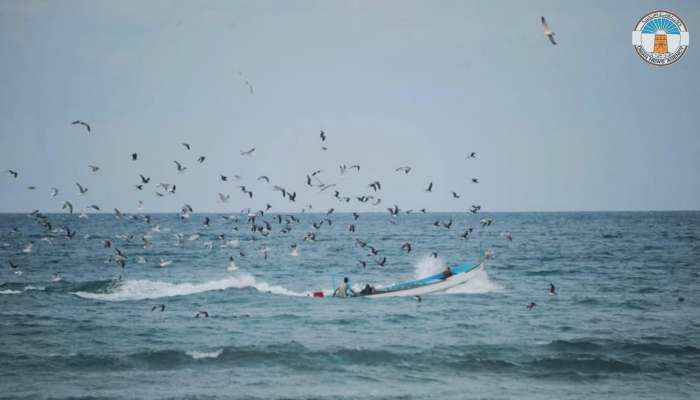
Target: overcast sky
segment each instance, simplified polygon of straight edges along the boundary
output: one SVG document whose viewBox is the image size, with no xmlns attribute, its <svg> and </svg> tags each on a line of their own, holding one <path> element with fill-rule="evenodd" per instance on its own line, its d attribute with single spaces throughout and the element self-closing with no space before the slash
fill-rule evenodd
<svg viewBox="0 0 700 400">
<path fill-rule="evenodd" d="M 373 210 L 369 205 L 340 205 L 331 195 L 305 186 L 306 175 L 317 168 L 324 183 L 337 183 L 342 196 L 367 194 L 370 181 L 381 180 L 382 211 L 388 206 L 459 211 L 480 203 L 484 210 L 516 211 L 700 209 L 700 75 L 700 2 L 694 1 L 476 1 L 208 1 L 0 1 L 0 168 L 20 171 L 18 180 L 4 173 L 0 177 L 0 211 L 59 211 L 62 200 L 70 200 L 79 208 L 92 204 L 134 212 L 138 200 L 144 200 L 146 212 L 177 211 L 186 202 L 199 211 L 235 211 L 271 203 L 275 209 L 297 211 L 310 202 L 316 209 Z M 631 32 L 642 15 L 662 6 L 683 18 L 690 32 L 690 47 L 682 59 L 670 67 L 653 67 L 640 60 L 631 45 Z M 298 192 L 297 203 L 291 203 L 255 177 L 264 174 L 281 186 Z M 177 183 L 177 194 L 156 199 L 155 183 Z M 542 34 L 539 17 L 546 16 L 559 44 L 553 47 Z M 363 168 L 340 177 L 337 165 L 357 163 Z M 139 172 L 153 179 L 141 193 L 135 189 Z M 253 201 L 247 200 L 236 186 L 242 184 L 256 192 Z M 77 118 L 92 124 L 92 134 L 70 123 Z M 218 182 L 218 174 L 243 176 L 241 181 Z M 393 171 L 403 164 L 414 167 L 408 176 Z M 229 204 L 218 203 L 218 192 L 232 195 Z M 79 196 L 75 181 L 90 188 L 86 196 Z M 172 160 L 180 160 L 188 169 L 179 175 Z M 326 151 L 321 150 L 320 130 L 327 132 Z M 240 151 L 256 147 L 252 157 L 241 157 Z M 89 172 L 88 163 L 102 167 L 96 175 Z M 56 199 L 49 196 L 51 186 L 61 190 Z M 202 166 L 194 161 L 200 154 L 208 157 Z M 138 162 L 129 161 L 132 151 L 140 153 Z M 433 180 L 433 194 L 422 191 Z M 193 146 L 190 152 L 180 145 L 184 140 Z M 478 159 L 464 159 L 473 150 Z M 255 87 L 252 95 L 244 80 Z"/>
</svg>

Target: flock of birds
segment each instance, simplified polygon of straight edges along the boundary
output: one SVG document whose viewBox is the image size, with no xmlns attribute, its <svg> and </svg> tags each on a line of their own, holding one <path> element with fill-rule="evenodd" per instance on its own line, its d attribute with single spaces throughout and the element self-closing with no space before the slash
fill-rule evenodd
<svg viewBox="0 0 700 400">
<path fill-rule="evenodd" d="M 233 230 L 241 233 L 245 228 L 249 231 L 252 239 L 257 240 L 267 237 L 274 232 L 288 236 L 302 221 L 293 214 L 271 214 L 272 205 L 266 204 L 255 211 L 250 209 L 241 214 L 220 216 L 224 221 L 233 224 Z M 352 194 L 341 193 L 337 183 L 328 183 L 327 174 L 318 169 L 305 174 L 305 185 L 311 190 L 331 194 L 339 203 L 356 203 L 377 206 L 381 204 L 382 183 L 377 179 L 368 183 L 366 193 Z M 76 238 L 77 231 L 66 225 L 58 228 L 45 213 L 35 210 L 29 215 L 46 233 L 41 240 L 50 242 L 61 236 L 67 240 Z M 353 238 L 356 246 L 366 252 L 366 256 L 356 262 L 363 269 L 371 266 L 384 267 L 388 262 L 381 249 L 360 238 Z M 134 257 L 130 256 L 114 242 L 118 239 L 125 244 L 137 239 L 132 235 L 124 235 L 117 238 L 103 240 L 102 246 L 114 252 L 106 259 L 123 270 Z M 153 235 L 160 232 L 160 226 L 154 224 L 150 215 L 128 215 L 115 208 L 114 212 L 115 218 L 144 223 L 148 228 L 140 238 L 144 248 L 150 248 Z M 300 241 L 313 243 L 324 226 L 332 226 L 334 208 L 330 208 L 308 227 Z M 256 180 L 270 185 L 272 191 L 280 193 L 281 198 L 293 203 L 297 201 L 297 191 L 274 184 L 267 175 L 260 175 Z M 227 238 L 224 233 L 217 236 L 218 243 L 209 240 L 204 245 L 211 250 L 216 244 L 223 248 L 238 248 L 238 241 Z M 177 185 L 173 183 L 160 183 L 154 187 L 156 198 L 176 194 Z M 396 224 L 398 215 L 414 213 L 412 209 L 403 210 L 396 204 L 386 209 L 389 215 L 388 223 Z M 135 190 L 142 191 L 151 185 L 152 178 L 139 173 L 139 181 L 134 186 Z M 341 176 L 362 170 L 359 164 L 348 165 L 342 164 L 337 167 Z M 103 212 L 98 204 L 86 204 L 78 216 L 82 219 L 89 218 L 87 211 Z M 185 203 L 180 209 L 179 218 L 183 220 L 191 218 L 195 208 Z M 451 230 L 454 224 L 452 219 L 446 221 L 437 220 L 432 224 L 435 228 Z M 176 232 L 175 237 L 178 244 L 199 239 L 199 234 L 187 236 Z M 239 250 L 237 255 L 229 257 L 228 271 L 237 270 L 236 257 L 246 257 L 246 253 Z M 554 33 L 548 26 L 543 16 L 541 20 L 545 35 L 555 46 Z M 241 195 L 253 200 L 255 194 L 247 185 L 238 185 Z M 90 135 L 93 131 L 92 126 L 85 121 L 75 120 L 71 124 L 84 129 Z M 347 225 L 347 232 L 356 233 L 356 222 L 361 216 L 358 212 L 352 212 L 353 222 Z M 61 209 L 72 215 L 76 210 L 74 204 L 66 200 L 61 203 Z M 322 151 L 328 150 L 327 144 L 328 134 L 320 129 L 319 136 Z M 474 227 L 465 227 L 458 237 L 467 241 L 474 232 Z M 75 186 L 80 197 L 85 197 L 90 189 L 86 186 L 76 181 Z M 412 166 L 405 165 L 395 168 L 394 173 L 408 175 L 413 170 Z M 22 275 L 21 265 L 14 260 L 8 260 L 9 265 L 16 275 Z M 173 163 L 177 173 L 185 173 L 189 168 L 179 161 L 174 159 Z M 219 174 L 219 181 L 242 180 L 241 176 Z M 489 228 L 495 221 L 490 218 L 484 218 L 479 221 L 481 228 Z M 410 254 L 415 248 L 409 241 L 401 245 L 400 250 Z M 14 180 L 20 179 L 20 172 L 15 169 L 7 169 L 7 174 Z M 241 157 L 253 157 L 256 147 L 240 151 Z M 231 195 L 218 192 L 218 200 L 222 203 L 229 203 Z M 299 245 L 295 243 L 290 246 L 290 256 L 299 256 Z M 466 211 L 470 214 L 478 214 L 482 206 L 474 204 Z M 424 192 L 432 193 L 436 187 L 431 180 L 424 187 Z M 32 252 L 34 243 L 30 241 L 21 252 L 27 254 Z M 102 169 L 97 165 L 88 165 L 90 172 L 96 175 Z M 50 197 L 58 197 L 61 191 L 54 187 L 49 190 Z M 239 72 L 251 94 L 254 90 L 248 79 Z M 172 264 L 171 260 L 161 259 L 158 265 L 163 268 Z M 213 222 L 207 215 L 201 224 L 206 229 Z M 509 241 L 514 240 L 510 232 L 502 232 L 500 236 Z M 165 311 L 165 304 L 152 306 L 151 311 Z M 208 157 L 200 155 L 195 159 L 198 164 L 204 164 Z M 264 245 L 259 251 L 266 260 L 269 249 Z M 467 160 L 477 159 L 477 152 L 471 152 L 465 156 Z M 139 161 L 139 154 L 135 152 L 130 155 L 131 162 Z M 313 205 L 307 204 L 300 212 L 313 211 Z M 450 191 L 452 199 L 460 199 L 461 195 L 455 191 Z M 183 141 L 182 147 L 191 152 L 193 146 Z M 195 316 L 209 317 L 208 313 L 201 309 Z M 146 260 L 139 255 L 134 262 L 143 264 Z M 478 185 L 479 179 L 472 176 L 470 183 Z M 550 295 L 556 294 L 554 285 L 550 284 Z M 529 311 L 537 305 L 533 302 L 526 306 Z M 439 258 L 437 252 L 431 252 L 431 257 Z M 427 213 L 426 209 L 422 208 L 414 212 Z M 36 190 L 36 186 L 27 186 L 27 190 Z M 139 201 L 138 208 L 143 209 L 143 201 Z M 13 233 L 19 233 L 19 228 L 13 228 Z M 245 220 L 246 227 L 239 225 Z M 61 280 L 58 275 L 53 280 Z"/>
</svg>

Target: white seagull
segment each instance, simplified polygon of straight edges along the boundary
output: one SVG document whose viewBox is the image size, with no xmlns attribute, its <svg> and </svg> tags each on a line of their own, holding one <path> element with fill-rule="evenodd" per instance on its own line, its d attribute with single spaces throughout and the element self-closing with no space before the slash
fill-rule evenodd
<svg viewBox="0 0 700 400">
<path fill-rule="evenodd" d="M 544 17 L 542 15 L 541 19 L 541 23 L 544 31 L 543 34 L 548 37 L 548 38 L 553 45 L 557 44 L 554 39 L 555 32 L 551 31 Z"/>
</svg>

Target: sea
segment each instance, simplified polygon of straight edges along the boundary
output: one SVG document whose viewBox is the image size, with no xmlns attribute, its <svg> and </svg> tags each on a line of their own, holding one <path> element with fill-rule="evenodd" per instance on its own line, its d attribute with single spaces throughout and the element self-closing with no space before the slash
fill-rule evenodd
<svg viewBox="0 0 700 400">
<path fill-rule="evenodd" d="M 0 214 L 0 399 L 17 399 L 485 399 L 700 399 L 700 212 L 553 212 L 549 213 L 411 213 L 392 217 L 389 213 L 335 214 L 266 214 L 255 219 L 258 225 L 270 224 L 270 229 L 252 233 L 247 214 L 162 214 L 140 215 L 91 214 L 86 218 L 65 214 L 46 214 L 51 229 L 28 214 Z M 442 294 L 384 299 L 312 297 L 314 290 L 328 294 L 346 276 L 355 288 L 386 285 L 439 272 L 446 266 L 485 259 L 486 269 L 465 284 Z M 405 242 L 411 243 L 411 252 L 400 249 Z M 469 226 L 474 229 L 466 238 L 460 237 Z M 68 239 L 64 226 L 76 234 Z M 303 240 L 312 231 L 316 240 Z"/>
</svg>

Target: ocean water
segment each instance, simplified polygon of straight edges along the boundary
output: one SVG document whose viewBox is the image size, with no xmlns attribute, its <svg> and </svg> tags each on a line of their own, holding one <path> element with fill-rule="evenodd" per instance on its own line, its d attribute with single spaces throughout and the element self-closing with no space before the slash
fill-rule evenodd
<svg viewBox="0 0 700 400">
<path fill-rule="evenodd" d="M 301 219 L 285 235 L 271 213 L 263 218 L 272 224 L 270 236 L 251 235 L 244 215 L 237 222 L 214 215 L 195 214 L 185 221 L 173 214 L 154 214 L 151 221 L 95 214 L 86 219 L 68 215 L 47 215 L 56 232 L 49 234 L 26 214 L 0 215 L 0 398 L 121 398 L 400 399 L 448 398 L 463 399 L 700 399 L 700 214 L 696 212 L 648 213 L 575 213 L 409 214 L 393 218 L 386 214 L 363 214 L 354 222 L 350 214 L 332 214 L 333 224 L 316 230 L 310 225 L 325 217 L 320 214 L 295 215 Z M 485 272 L 451 293 L 427 296 L 420 303 L 413 298 L 361 299 L 312 298 L 306 295 L 311 290 L 329 290 L 346 274 L 354 285 L 387 284 L 440 270 L 443 265 L 477 260 L 487 249 L 493 252 Z M 355 237 L 366 241 L 380 251 L 376 258 L 355 244 Z M 117 247 L 128 257 L 123 270 L 114 263 Z M 69 241 L 58 228 L 66 224 L 78 233 Z M 476 229 L 469 241 L 459 237 L 467 225 Z M 434 227 L 432 222 L 454 220 L 452 229 Z M 494 218 L 492 226 L 480 229 L 479 218 Z M 302 240 L 308 231 L 316 231 L 316 242 Z M 399 249 L 406 240 L 414 245 L 410 254 Z M 557 296 L 548 295 L 550 281 L 557 287 Z M 298 244 L 298 255 L 291 255 L 291 244 Z M 346 232 L 349 224 L 356 223 L 356 233 Z M 208 228 L 201 224 L 207 215 L 212 221 Z M 105 239 L 113 241 L 112 249 L 102 246 Z M 374 261 L 386 256 L 384 268 Z M 503 232 L 512 232 L 512 241 L 505 239 Z M 202 309 L 209 317 L 194 317 Z M 166 310 L 150 311 L 162 303 Z M 357 260 L 369 261 L 364 269 Z"/>
</svg>

